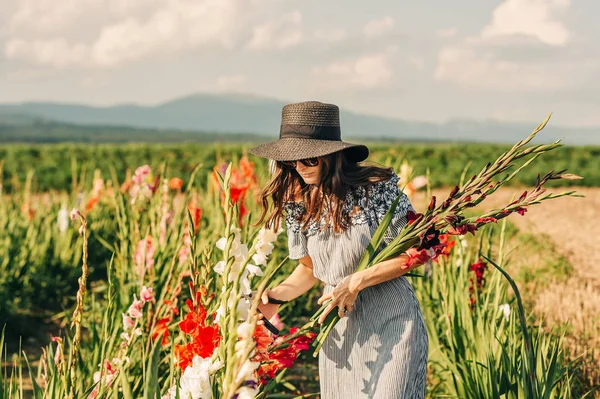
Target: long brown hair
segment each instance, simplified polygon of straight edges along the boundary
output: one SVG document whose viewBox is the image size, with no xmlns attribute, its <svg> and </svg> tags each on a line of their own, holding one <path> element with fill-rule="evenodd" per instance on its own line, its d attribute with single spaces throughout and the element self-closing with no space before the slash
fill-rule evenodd
<svg viewBox="0 0 600 399">
<path fill-rule="evenodd" d="M 303 229 L 312 221 L 319 220 L 323 211 L 326 207 L 333 220 L 333 227 L 335 232 L 345 231 L 350 225 L 350 215 L 342 213 L 344 200 L 348 191 L 351 187 L 364 186 L 383 180 L 388 180 L 394 173 L 393 168 L 386 168 L 374 165 L 352 162 L 344 154 L 342 150 L 320 158 L 321 168 L 320 182 L 316 185 L 306 184 L 296 170 L 277 161 L 270 181 L 261 192 L 262 212 L 259 220 L 254 226 L 261 224 L 266 217 L 265 227 L 270 228 L 278 227 L 282 216 L 284 202 L 293 201 L 303 201 L 306 211 L 303 216 Z M 269 197 L 272 201 L 273 207 L 269 214 Z"/>
</svg>

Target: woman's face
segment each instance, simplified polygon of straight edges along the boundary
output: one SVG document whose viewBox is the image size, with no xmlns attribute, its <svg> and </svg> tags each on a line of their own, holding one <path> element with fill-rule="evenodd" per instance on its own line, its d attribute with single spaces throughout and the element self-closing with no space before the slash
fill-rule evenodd
<svg viewBox="0 0 600 399">
<path fill-rule="evenodd" d="M 315 166 L 308 166 L 300 161 L 295 161 L 295 166 L 296 170 L 306 184 L 317 185 L 320 181 L 320 177 L 323 163 L 321 158 L 317 158 L 319 163 Z"/>
</svg>

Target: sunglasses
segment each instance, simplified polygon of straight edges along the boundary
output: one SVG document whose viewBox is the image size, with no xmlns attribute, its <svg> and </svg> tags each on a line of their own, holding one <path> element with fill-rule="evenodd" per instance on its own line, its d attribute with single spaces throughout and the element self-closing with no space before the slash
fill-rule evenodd
<svg viewBox="0 0 600 399">
<path fill-rule="evenodd" d="M 303 159 L 299 160 L 302 164 L 308 167 L 313 167 L 318 165 L 319 163 L 319 158 L 317 157 L 313 157 L 315 158 L 311 158 Z M 281 161 L 284 165 L 295 168 L 297 161 L 295 160 L 293 161 Z"/>
</svg>

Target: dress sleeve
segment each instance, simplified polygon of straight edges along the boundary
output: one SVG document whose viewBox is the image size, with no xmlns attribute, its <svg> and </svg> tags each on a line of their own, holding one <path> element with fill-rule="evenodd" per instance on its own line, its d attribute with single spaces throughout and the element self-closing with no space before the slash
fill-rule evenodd
<svg viewBox="0 0 600 399">
<path fill-rule="evenodd" d="M 389 227 L 384 236 L 383 240 L 387 246 L 400 232 L 408 224 L 408 211 L 414 211 L 409 199 L 400 189 L 398 185 L 399 177 L 395 174 L 388 180 L 375 183 L 369 200 L 373 207 L 377 218 L 377 224 L 378 226 L 396 198 L 401 194 L 401 197 L 396 208 Z"/>
<path fill-rule="evenodd" d="M 288 239 L 289 259 L 299 259 L 307 255 L 308 255 L 307 246 L 307 237 L 305 233 L 301 231 L 301 219 L 304 208 L 302 204 L 294 202 L 288 202 L 283 205 L 286 212 L 285 218 Z"/>
</svg>

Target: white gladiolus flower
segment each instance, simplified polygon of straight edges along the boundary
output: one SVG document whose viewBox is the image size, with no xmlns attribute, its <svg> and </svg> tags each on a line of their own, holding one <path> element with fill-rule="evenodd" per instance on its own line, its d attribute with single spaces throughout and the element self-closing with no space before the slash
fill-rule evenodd
<svg viewBox="0 0 600 399">
<path fill-rule="evenodd" d="M 219 366 L 219 362 L 213 362 L 211 358 L 203 358 L 199 356 L 195 356 L 192 361 L 192 364 L 186 368 L 179 382 L 180 385 L 179 392 L 181 398 L 202 399 L 208 399 L 212 398 L 212 389 L 210 379 L 210 374 L 215 372 L 215 367 Z M 169 394 L 171 398 L 175 398 L 177 388 L 174 386 L 169 389 Z"/>
<path fill-rule="evenodd" d="M 511 313 L 510 305 L 508 303 L 504 303 L 499 306 L 499 310 L 503 312 L 504 314 L 505 320 L 508 321 Z"/>
<path fill-rule="evenodd" d="M 260 393 L 258 389 L 250 386 L 242 386 L 244 387 L 240 387 L 236 393 L 237 395 L 237 399 L 253 399 L 259 393 Z"/>
<path fill-rule="evenodd" d="M 247 299 L 241 297 L 237 306 L 238 320 L 246 320 L 249 316 L 249 310 L 251 306 L 251 302 Z M 224 317 L 227 311 L 227 310 L 222 303 L 216 313 L 215 321 L 218 323 L 222 317 Z M 231 308 L 233 306 L 234 298 L 230 297 L 228 301 L 228 308 Z"/>
<path fill-rule="evenodd" d="M 247 380 L 253 380 L 253 374 L 256 369 L 260 366 L 260 362 L 255 362 L 249 360 L 249 359 L 244 362 L 244 363 L 240 369 L 236 378 L 238 380 L 246 381 Z"/>
<path fill-rule="evenodd" d="M 253 336 L 254 330 L 252 326 L 249 322 L 246 321 L 238 325 L 237 330 L 238 337 L 245 339 Z"/>
<path fill-rule="evenodd" d="M 411 182 L 413 186 L 414 189 L 417 190 L 427 185 L 428 183 L 428 181 L 426 177 L 421 175 L 414 178 Z"/>
<path fill-rule="evenodd" d="M 68 228 L 70 223 L 69 216 L 69 212 L 67 208 L 63 206 L 60 210 L 59 210 L 57 219 L 59 232 L 62 233 L 66 232 Z"/>
</svg>

